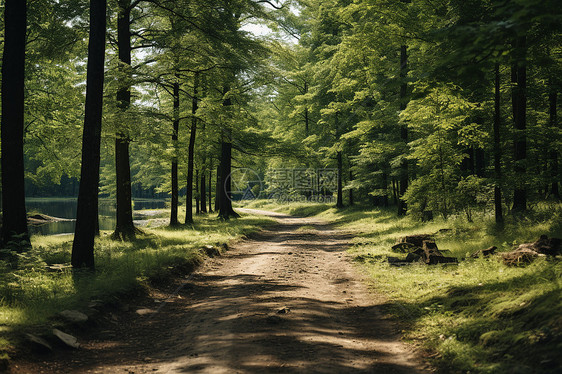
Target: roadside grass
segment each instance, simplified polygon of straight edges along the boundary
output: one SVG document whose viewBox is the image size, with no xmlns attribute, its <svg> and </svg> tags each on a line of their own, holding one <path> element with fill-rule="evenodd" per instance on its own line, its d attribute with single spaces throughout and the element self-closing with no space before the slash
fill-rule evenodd
<svg viewBox="0 0 562 374">
<path fill-rule="evenodd" d="M 562 264 L 559 260 L 541 258 L 526 267 L 508 267 L 495 257 L 489 258 L 467 259 L 467 255 L 495 244 L 501 252 L 510 250 L 514 245 L 537 240 L 542 234 L 561 238 L 562 205 L 547 210 L 534 212 L 523 218 L 510 219 L 501 230 L 488 218 L 470 224 L 460 218 L 423 223 L 407 218 L 397 218 L 393 211 L 377 210 L 364 212 L 353 209 L 342 210 L 328 209 L 318 216 L 334 222 L 338 227 L 355 233 L 354 245 L 349 252 L 367 275 L 373 288 L 388 296 L 387 310 L 403 324 L 405 338 L 433 353 L 433 364 L 445 373 L 554 373 L 561 368 L 562 336 Z M 386 256 L 404 257 L 406 255 L 393 252 L 390 247 L 401 237 L 413 234 L 434 234 L 439 249 L 447 250 L 447 255 L 462 259 L 458 265 L 445 265 L 429 266 L 417 263 L 402 267 L 390 266 Z"/>
<path fill-rule="evenodd" d="M 220 245 L 256 231 L 272 222 L 270 219 L 246 215 L 239 219 L 226 222 L 218 220 L 214 216 L 196 216 L 193 225 L 174 228 L 162 227 L 151 229 L 143 228 L 144 233 L 131 243 L 110 240 L 108 232 L 103 232 L 101 238 L 97 239 L 95 247 L 96 265 L 95 274 L 88 271 L 71 271 L 70 264 L 73 235 L 32 236 L 33 250 L 19 256 L 18 268 L 14 270 L 5 262 L 0 262 L 0 346 L 0 353 L 10 352 L 24 332 L 41 331 L 58 312 L 67 309 L 83 309 L 92 300 L 104 301 L 142 288 L 147 282 L 165 279 L 174 271 L 186 273 L 195 268 L 204 259 L 205 253 L 199 249 L 205 245 Z"/>
</svg>

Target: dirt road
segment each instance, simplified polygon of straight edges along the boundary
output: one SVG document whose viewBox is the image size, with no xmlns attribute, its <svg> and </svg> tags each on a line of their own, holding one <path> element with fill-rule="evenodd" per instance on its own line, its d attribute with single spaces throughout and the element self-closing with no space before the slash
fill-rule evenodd
<svg viewBox="0 0 562 374">
<path fill-rule="evenodd" d="M 234 246 L 225 256 L 212 259 L 186 280 L 179 291 L 152 295 L 152 305 L 136 305 L 116 316 L 111 326 L 83 344 L 81 350 L 59 353 L 42 361 L 19 366 L 13 370 L 18 373 L 33 369 L 45 372 L 155 373 L 424 373 L 423 365 L 409 348 L 400 341 L 391 322 L 384 318 L 379 301 L 367 289 L 345 253 L 349 236 L 319 221 L 273 214 L 278 222 L 274 227 Z M 147 308 L 147 313 L 140 315 L 135 311 Z"/>
</svg>

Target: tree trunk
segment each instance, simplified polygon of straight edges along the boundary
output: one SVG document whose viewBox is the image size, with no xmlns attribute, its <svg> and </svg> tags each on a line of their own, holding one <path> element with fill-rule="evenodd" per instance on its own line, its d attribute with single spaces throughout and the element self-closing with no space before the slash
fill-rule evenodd
<svg viewBox="0 0 562 374">
<path fill-rule="evenodd" d="M 354 199 L 353 190 L 351 187 L 349 190 L 349 204 L 350 206 L 354 205 Z M 353 181 L 353 174 L 351 170 L 351 166 L 350 164 L 349 176 L 349 180 L 350 182 Z"/>
<path fill-rule="evenodd" d="M 82 155 L 81 174 L 77 206 L 75 233 L 72 249 L 71 263 L 74 268 L 86 267 L 94 269 L 94 238 L 99 231 L 98 208 L 98 196 L 101 134 L 102 122 L 104 69 L 106 21 L 106 0 L 91 0 L 90 5 L 90 29 L 88 55 L 85 112 L 82 146 Z"/>
<path fill-rule="evenodd" d="M 131 180 L 129 158 L 129 146 L 130 140 L 126 130 L 123 128 L 116 131 L 115 148 L 116 182 L 116 195 L 117 199 L 116 210 L 116 228 L 111 237 L 118 240 L 133 240 L 137 231 L 133 224 L 132 209 Z M 117 42 L 119 59 L 123 69 L 129 69 L 131 64 L 131 48 L 130 41 L 131 37 L 130 26 L 130 0 L 120 0 L 117 31 L 118 33 Z M 120 88 L 117 93 L 117 105 L 122 112 L 126 112 L 130 108 L 131 98 L 130 84 L 126 78 L 127 83 Z M 125 127 L 126 123 L 119 126 Z"/>
<path fill-rule="evenodd" d="M 201 174 L 200 195 L 201 199 L 200 203 L 201 205 L 200 212 L 203 213 L 207 213 L 206 192 L 206 180 L 205 171 L 203 170 Z"/>
<path fill-rule="evenodd" d="M 231 172 L 232 150 L 232 135 L 230 129 L 226 128 L 223 132 L 221 138 L 221 155 L 219 165 L 220 184 L 217 185 L 218 213 L 218 217 L 222 219 L 227 220 L 232 217 L 237 218 L 240 216 L 232 209 L 231 180 L 230 176 Z M 223 100 L 223 106 L 226 112 L 232 104 L 230 97 Z M 225 89 L 225 95 L 230 90 L 227 86 Z"/>
<path fill-rule="evenodd" d="M 304 114 L 305 124 L 305 137 L 308 137 L 309 135 L 309 110 L 307 105 L 305 102 L 305 110 Z M 304 84 L 304 93 L 307 94 L 308 92 L 308 84 L 306 81 Z"/>
<path fill-rule="evenodd" d="M 188 173 L 187 180 L 186 203 L 186 218 L 185 223 L 189 224 L 193 223 L 192 201 L 193 199 L 193 180 L 194 158 L 194 151 L 197 127 L 197 120 L 196 115 L 198 108 L 198 104 L 199 74 L 197 71 L 194 76 L 194 88 L 192 102 L 192 120 L 188 152 Z"/>
<path fill-rule="evenodd" d="M 495 64 L 495 106 L 493 127 L 494 139 L 494 165 L 495 183 L 494 192 L 495 220 L 497 224 L 503 224 L 502 200 L 501 183 L 502 179 L 501 160 L 501 141 L 500 137 L 501 115 L 501 109 L 500 72 L 500 68 L 499 64 Z"/>
<path fill-rule="evenodd" d="M 518 37 L 516 47 L 518 58 L 516 68 L 516 85 L 513 111 L 514 115 L 515 123 L 514 160 L 515 164 L 514 169 L 516 175 L 516 179 L 513 202 L 513 210 L 517 212 L 526 210 L 527 198 L 526 183 L 525 179 L 526 169 L 525 163 L 527 150 L 526 139 L 526 48 L 526 37 Z"/>
<path fill-rule="evenodd" d="M 343 200 L 343 190 L 342 186 L 343 172 L 343 167 L 342 152 L 338 150 L 337 155 L 337 166 L 338 170 L 337 191 L 337 197 L 336 208 L 342 208 L 344 207 Z"/>
<path fill-rule="evenodd" d="M 209 213 L 213 213 L 212 204 L 212 163 L 209 169 L 209 176 L 208 187 L 208 191 Z"/>
<path fill-rule="evenodd" d="M 177 155 L 178 153 L 179 116 L 180 99 L 179 94 L 179 82 L 175 81 L 173 87 L 173 114 L 174 118 L 173 123 L 173 128 L 172 139 L 174 150 L 174 154 L 172 159 L 171 180 L 172 189 L 171 194 L 171 205 L 170 226 L 176 226 L 179 224 L 178 217 L 178 159 Z"/>
<path fill-rule="evenodd" d="M 400 111 L 401 111 L 407 108 L 408 86 L 406 80 L 408 69 L 407 45 L 401 45 L 401 54 L 400 76 L 401 80 L 400 95 Z M 401 169 L 398 195 L 398 216 L 404 216 L 408 210 L 405 202 L 402 198 L 406 192 L 408 187 L 408 162 L 406 157 L 403 157 L 401 163 Z M 400 130 L 401 134 L 401 139 L 406 145 L 408 142 L 408 130 L 406 125 L 402 125 Z"/>
<path fill-rule="evenodd" d="M 200 201 L 199 182 L 199 170 L 196 170 L 195 173 L 195 191 L 196 211 L 196 215 L 199 215 L 201 211 L 200 210 Z"/>
<path fill-rule="evenodd" d="M 221 145 L 221 151 L 220 170 L 221 180 L 218 191 L 219 195 L 219 213 L 218 217 L 222 219 L 227 220 L 232 217 L 237 218 L 240 216 L 232 209 L 231 182 L 230 174 L 231 172 L 231 162 L 232 144 L 229 140 L 231 136 L 224 136 Z"/>
<path fill-rule="evenodd" d="M 559 186 L 558 155 L 559 149 L 558 151 L 554 146 L 550 153 L 551 165 L 551 173 L 552 179 L 551 194 L 557 198 L 560 198 Z M 557 92 L 552 92 L 549 94 L 550 112 L 550 124 L 553 131 L 557 131 L 558 126 L 557 113 Z"/>
<path fill-rule="evenodd" d="M 219 212 L 219 206 L 220 194 L 221 186 L 220 177 L 221 173 L 220 168 L 220 161 L 219 159 L 219 164 L 217 167 L 216 175 L 215 194 L 215 211 Z"/>
<path fill-rule="evenodd" d="M 2 204 L 3 217 L 2 230 L 2 243 L 5 247 L 11 241 L 26 244 L 15 246 L 15 250 L 21 251 L 30 246 L 25 201 L 24 159 L 23 148 L 24 124 L 24 96 L 26 29 L 27 21 L 27 2 L 23 0 L 6 0 L 4 14 L 5 29 L 3 57 L 2 64 L 2 87 L 1 148 Z"/>
</svg>

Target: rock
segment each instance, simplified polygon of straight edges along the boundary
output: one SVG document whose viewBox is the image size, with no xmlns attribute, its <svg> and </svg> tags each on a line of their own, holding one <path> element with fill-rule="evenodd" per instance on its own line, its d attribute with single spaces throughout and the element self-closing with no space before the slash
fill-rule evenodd
<svg viewBox="0 0 562 374">
<path fill-rule="evenodd" d="M 493 246 L 486 249 L 479 250 L 473 253 L 470 257 L 474 258 L 478 258 L 481 254 L 484 257 L 494 254 L 497 249 L 497 247 L 495 246 Z"/>
<path fill-rule="evenodd" d="M 59 338 L 62 342 L 66 344 L 66 345 L 76 349 L 80 347 L 79 342 L 78 344 L 77 338 L 69 334 L 67 334 L 57 329 L 53 329 L 52 332 L 55 336 Z"/>
<path fill-rule="evenodd" d="M 88 316 L 85 314 L 76 310 L 65 310 L 61 312 L 58 315 L 67 321 L 73 323 L 83 323 L 87 321 L 88 321 Z"/>
<path fill-rule="evenodd" d="M 141 309 L 136 310 L 136 311 L 137 314 L 143 316 L 141 315 L 145 315 L 155 313 L 155 311 L 151 309 L 146 308 L 143 308 Z"/>
<path fill-rule="evenodd" d="M 25 334 L 25 335 L 27 339 L 32 345 L 35 348 L 41 351 L 52 351 L 52 348 L 50 344 L 45 340 L 44 339 L 32 334 L 28 333 Z"/>
<path fill-rule="evenodd" d="M 284 307 L 280 309 L 276 312 L 279 314 L 287 314 L 291 312 L 289 311 L 291 311 L 289 307 Z"/>
</svg>

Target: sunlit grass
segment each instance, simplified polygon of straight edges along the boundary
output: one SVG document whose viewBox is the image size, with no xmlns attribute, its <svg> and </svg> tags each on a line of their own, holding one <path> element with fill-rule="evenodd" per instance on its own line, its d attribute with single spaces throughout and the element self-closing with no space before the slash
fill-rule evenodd
<svg viewBox="0 0 562 374">
<path fill-rule="evenodd" d="M 103 232 L 101 238 L 97 239 L 95 247 L 96 267 L 95 275 L 88 272 L 73 272 L 69 266 L 72 246 L 73 235 L 47 236 L 32 236 L 33 249 L 20 257 L 17 270 L 11 269 L 7 263 L 0 263 L 2 267 L 0 274 L 0 330 L 10 338 L 0 340 L 0 351 L 8 349 L 11 345 L 10 340 L 26 331 L 35 329 L 49 322 L 50 318 L 64 309 L 82 308 L 91 300 L 106 300 L 117 295 L 133 291 L 147 281 L 161 280 L 167 276 L 172 268 L 187 272 L 203 260 L 204 255 L 200 248 L 205 245 L 219 245 L 258 230 L 272 222 L 270 219 L 247 216 L 226 222 L 218 220 L 214 216 L 196 216 L 193 225 L 175 228 L 161 227 L 153 229 L 143 228 L 144 233 L 132 242 L 113 241 L 109 238 L 110 232 Z M 59 269 L 52 271 L 47 266 L 59 265 Z"/>
</svg>

